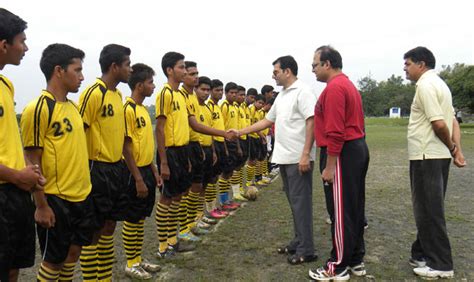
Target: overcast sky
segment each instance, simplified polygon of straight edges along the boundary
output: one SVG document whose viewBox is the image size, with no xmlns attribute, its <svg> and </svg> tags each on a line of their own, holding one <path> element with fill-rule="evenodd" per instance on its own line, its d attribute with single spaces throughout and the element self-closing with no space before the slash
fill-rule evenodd
<svg viewBox="0 0 474 282">
<path fill-rule="evenodd" d="M 220 79 L 224 82 L 233 81 L 246 87 L 254 87 L 260 90 L 264 84 L 276 85 L 271 77 L 273 61 L 281 55 L 293 55 L 299 64 L 299 78 L 309 85 L 319 94 L 325 86 L 316 81 L 310 67 L 314 50 L 321 45 L 330 44 L 340 51 L 344 66 L 343 70 L 354 82 L 370 73 L 378 81 L 387 79 L 392 74 L 403 76 L 403 53 L 416 46 L 426 46 L 433 52 L 437 60 L 437 71 L 444 65 L 459 63 L 474 64 L 474 35 L 471 8 L 468 1 L 344 1 L 286 0 L 260 1 L 256 0 L 222 1 L 215 0 L 147 1 L 102 1 L 98 0 L 66 1 L 34 1 L 2 0 L 1 6 L 20 16 L 28 22 L 27 43 L 30 49 L 19 66 L 8 66 L 1 72 L 13 81 L 16 91 L 17 112 L 21 112 L 27 103 L 39 94 L 46 84 L 39 67 L 39 62 L 42 50 L 51 43 L 65 43 L 81 49 L 87 54 L 84 63 L 84 80 L 81 91 L 100 75 L 98 56 L 103 46 L 110 43 L 122 44 L 132 49 L 131 59 L 133 63 L 141 62 L 152 66 L 158 74 L 155 78 L 158 89 L 165 80 L 160 64 L 163 54 L 170 50 L 183 53 L 187 59 L 197 61 L 200 74 Z M 131 93 L 127 85 L 119 85 L 124 97 Z M 79 94 L 70 94 L 69 98 L 77 102 Z M 150 104 L 155 102 L 155 95 L 144 103 Z"/>
</svg>

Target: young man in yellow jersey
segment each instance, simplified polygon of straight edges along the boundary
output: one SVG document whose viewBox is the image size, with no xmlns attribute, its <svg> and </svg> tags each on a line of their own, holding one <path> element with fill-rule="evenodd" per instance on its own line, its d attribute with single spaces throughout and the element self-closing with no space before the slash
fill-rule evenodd
<svg viewBox="0 0 474 282">
<path fill-rule="evenodd" d="M 159 243 L 159 249 L 156 256 L 161 259 L 171 258 L 179 248 L 177 235 L 178 221 L 178 215 L 181 197 L 191 185 L 191 164 L 188 151 L 189 133 L 188 113 L 185 96 L 179 90 L 179 86 L 186 74 L 184 59 L 184 55 L 176 52 L 167 52 L 162 59 L 162 69 L 167 78 L 167 81 L 158 93 L 156 100 L 156 118 L 157 122 L 155 132 L 157 144 L 157 162 L 163 182 L 161 189 L 161 195 L 156 208 L 156 220 Z"/>
<path fill-rule="evenodd" d="M 232 211 L 240 207 L 239 203 L 235 202 L 228 196 L 231 188 L 231 184 L 229 181 L 232 176 L 234 171 L 238 168 L 240 158 L 242 157 L 242 151 L 239 144 L 239 140 L 225 141 L 228 153 L 224 158 L 223 162 L 221 163 L 222 173 L 219 178 L 219 191 L 221 204 L 224 210 Z M 224 87 L 226 99 L 221 104 L 221 109 L 226 131 L 233 128 L 239 128 L 239 123 L 238 110 L 235 104 L 238 86 L 235 82 L 228 82 Z M 234 179 L 234 183 L 238 184 L 238 180 Z"/>
<path fill-rule="evenodd" d="M 211 110 L 212 114 L 212 127 L 221 130 L 225 130 L 223 115 L 220 107 L 218 103 L 223 98 L 223 83 L 218 79 L 213 79 L 211 82 L 211 94 L 207 104 Z M 217 182 L 218 182 L 218 177 L 222 172 L 222 165 L 227 157 L 228 153 L 224 138 L 213 136 L 213 143 L 216 154 L 217 159 L 212 168 L 213 176 L 207 186 L 207 188 L 217 192 L 219 189 Z M 218 219 L 226 217 L 229 213 L 221 208 L 218 204 L 218 199 L 216 198 L 208 204 L 209 215 L 214 218 Z"/>
<path fill-rule="evenodd" d="M 218 161 L 213 142 L 213 137 L 209 135 L 202 135 L 201 140 L 201 144 L 204 154 L 202 187 L 204 191 L 200 193 L 205 199 L 205 208 L 203 217 L 201 219 L 202 222 L 212 224 L 216 223 L 216 220 L 210 217 L 209 213 L 212 209 L 209 208 L 210 204 L 216 199 L 217 191 L 215 184 L 215 178 L 213 172 L 213 165 Z M 213 122 L 212 117 L 213 113 L 210 107 L 205 102 L 210 97 L 211 81 L 207 76 L 200 76 L 196 89 L 196 93 L 199 103 L 200 110 L 199 121 L 204 125 L 211 127 L 213 126 Z"/>
<path fill-rule="evenodd" d="M 108 44 L 101 50 L 99 61 L 102 73 L 101 78 L 97 78 L 94 84 L 86 88 L 80 97 L 79 102 L 80 112 L 83 118 L 87 141 L 92 188 L 91 194 L 98 218 L 98 231 L 92 244 L 83 248 L 81 256 L 81 265 L 84 281 L 99 280 L 111 281 L 112 277 L 112 271 L 114 260 L 114 233 L 116 222 L 124 220 L 128 205 L 128 196 L 124 176 L 124 165 L 122 161 L 122 157 L 125 133 L 125 121 L 123 107 L 122 94 L 117 88 L 118 83 L 127 83 L 131 73 L 130 62 L 130 56 L 131 52 L 129 48 L 115 44 Z"/>
<path fill-rule="evenodd" d="M 244 166 L 249 156 L 249 139 L 247 135 L 241 135 L 239 141 L 242 152 L 242 156 L 239 158 L 237 166 L 235 170 L 231 179 L 231 185 L 233 193 L 233 199 L 239 201 L 244 201 L 248 200 L 241 195 L 244 193 L 244 185 L 243 181 L 244 171 Z M 238 86 L 237 90 L 238 90 L 234 104 L 238 111 L 239 125 L 239 129 L 246 128 L 244 127 L 250 126 L 249 113 L 248 108 L 245 102 L 246 90 L 243 86 Z"/>
<path fill-rule="evenodd" d="M 17 281 L 20 268 L 26 268 L 34 265 L 35 251 L 34 209 L 30 193 L 38 183 L 40 179 L 40 172 L 38 167 L 33 165 L 26 165 L 14 106 L 14 88 L 12 84 L 7 78 L 0 74 L 0 127 L 4 134 L 0 134 L 0 281 Z M 19 65 L 28 48 L 25 42 L 26 38 L 24 31 L 27 27 L 27 23 L 21 18 L 5 9 L 0 8 L 0 72 L 7 65 Z M 42 177 L 40 183 L 45 184 Z"/>
<path fill-rule="evenodd" d="M 180 91 L 186 98 L 188 113 L 188 119 L 190 127 L 190 141 L 188 147 L 191 164 L 192 184 L 188 192 L 186 192 L 181 201 L 179 213 L 180 221 L 180 230 L 179 237 L 181 240 L 196 241 L 200 238 L 190 233 L 191 229 L 196 233 L 207 233 L 201 227 L 209 228 L 209 225 L 201 223 L 199 228 L 195 226 L 196 219 L 199 207 L 203 208 L 203 197 L 200 201 L 200 194 L 203 190 L 202 189 L 204 152 L 201 146 L 201 140 L 204 135 L 210 135 L 226 137 L 226 132 L 223 130 L 215 129 L 199 122 L 200 109 L 198 99 L 194 89 L 197 85 L 198 81 L 198 74 L 197 63 L 190 61 L 185 61 L 186 73 Z"/>
<path fill-rule="evenodd" d="M 262 157 L 262 138 L 260 132 L 249 133 L 250 139 L 250 143 L 249 164 L 254 166 L 249 169 L 251 176 L 247 180 L 247 185 L 252 185 L 261 180 L 262 174 L 261 170 L 262 167 L 259 161 Z M 252 125 L 256 123 L 260 120 L 260 116 L 259 112 L 262 108 L 264 104 L 264 97 L 261 95 L 257 95 L 254 103 L 249 109 L 251 117 L 251 123 Z"/>
<path fill-rule="evenodd" d="M 154 143 L 153 128 L 148 110 L 143 104 L 144 99 L 151 96 L 155 88 L 153 77 L 155 73 L 152 68 L 144 64 L 139 63 L 132 66 L 132 72 L 128 83 L 132 92 L 131 97 L 127 97 L 124 107 L 125 123 L 125 140 L 123 153 L 128 170 L 125 178 L 130 201 L 129 207 L 123 224 L 122 235 L 127 262 L 125 272 L 129 277 L 139 279 L 152 279 L 150 272 L 156 272 L 160 270 L 159 266 L 148 262 L 142 259 L 142 252 L 144 232 L 144 219 L 150 216 L 155 202 L 156 188 L 162 181 L 153 162 L 154 152 Z"/>
<path fill-rule="evenodd" d="M 260 139 L 260 143 L 258 147 L 259 152 L 257 160 L 257 175 L 256 184 L 260 186 L 265 186 L 267 185 L 272 181 L 267 177 L 268 173 L 268 167 L 267 156 L 268 152 L 267 145 L 267 136 L 269 129 L 267 128 L 258 132 Z M 265 101 L 262 108 L 256 111 L 255 115 L 257 116 L 258 121 L 266 119 L 265 118 L 266 113 L 265 109 L 270 109 L 271 105 L 268 104 L 266 100 Z"/>
<path fill-rule="evenodd" d="M 254 133 L 247 135 L 248 145 L 249 154 L 247 163 L 245 166 L 246 173 L 245 186 L 252 186 L 254 183 L 255 174 L 256 156 L 253 150 L 253 146 L 252 144 L 254 139 L 259 137 Z M 246 113 L 247 120 L 249 125 L 253 125 L 253 118 L 255 111 L 255 105 L 254 105 L 256 97 L 258 96 L 258 91 L 254 88 L 249 88 L 246 95 L 244 103 L 245 103 Z"/>
<path fill-rule="evenodd" d="M 85 54 L 80 50 L 64 44 L 51 44 L 43 52 L 40 62 L 40 67 L 47 81 L 47 88 L 41 92 L 40 97 L 29 103 L 22 114 L 21 121 L 22 138 L 27 159 L 32 163 L 39 166 L 47 181 L 44 190 L 35 191 L 34 196 L 36 207 L 35 218 L 37 222 L 37 232 L 43 258 L 37 276 L 38 281 L 72 281 L 74 269 L 81 252 L 81 247 L 91 243 L 96 226 L 94 209 L 89 195 L 91 191 L 91 183 L 88 165 L 86 138 L 83 128 L 83 122 L 77 105 L 67 98 L 68 92 L 77 93 L 83 79 L 82 70 L 82 61 Z"/>
</svg>

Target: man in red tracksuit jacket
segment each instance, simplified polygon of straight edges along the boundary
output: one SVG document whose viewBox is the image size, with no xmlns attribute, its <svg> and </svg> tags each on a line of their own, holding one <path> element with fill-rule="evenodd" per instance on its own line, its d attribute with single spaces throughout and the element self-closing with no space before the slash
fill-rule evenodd
<svg viewBox="0 0 474 282">
<path fill-rule="evenodd" d="M 338 51 L 329 46 L 322 46 L 316 50 L 313 62 L 313 70 L 318 81 L 327 83 L 326 87 L 320 96 L 315 108 L 315 136 L 317 146 L 321 148 L 320 163 L 320 168 L 325 189 L 326 201 L 329 214 L 332 220 L 332 233 L 333 247 L 330 258 L 323 267 L 309 271 L 309 275 L 316 280 L 346 280 L 350 278 L 350 273 L 357 276 L 362 276 L 366 274 L 363 258 L 365 253 L 364 234 L 365 180 L 369 161 L 369 153 L 365 140 L 363 107 L 360 94 L 354 85 L 342 71 L 342 58 Z"/>
</svg>

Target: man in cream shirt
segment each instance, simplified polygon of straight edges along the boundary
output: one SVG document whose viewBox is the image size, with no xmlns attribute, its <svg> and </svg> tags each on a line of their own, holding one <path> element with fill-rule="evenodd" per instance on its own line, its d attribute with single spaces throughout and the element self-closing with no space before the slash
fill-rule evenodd
<svg viewBox="0 0 474 282">
<path fill-rule="evenodd" d="M 312 179 L 313 165 L 315 158 L 315 151 L 313 131 L 314 123 L 314 107 L 316 103 L 316 97 L 309 88 L 297 79 L 298 65 L 292 56 L 283 56 L 274 61 L 273 77 L 279 86 L 283 86 L 283 90 L 278 95 L 272 107 L 264 119 L 249 127 L 236 131 L 237 135 L 249 134 L 269 127 L 275 123 L 275 144 L 271 162 L 280 164 L 280 172 L 283 183 L 283 187 L 289 202 L 293 215 L 295 236 L 288 244 L 277 249 L 278 253 L 287 254 L 289 264 L 296 264 L 313 261 L 317 258 L 314 247 L 313 238 L 312 199 Z"/>
<path fill-rule="evenodd" d="M 412 245 L 410 263 L 414 268 L 415 274 L 427 278 L 451 278 L 454 274 L 450 243 L 447 233 L 444 212 L 444 202 L 451 159 L 456 166 L 461 167 L 466 165 L 461 149 L 459 124 L 454 117 L 454 112 L 451 93 L 445 82 L 440 79 L 434 70 L 435 66 L 435 59 L 431 51 L 424 47 L 417 47 L 404 54 L 405 65 L 404 69 L 408 80 L 416 81 L 416 92 L 413 100 L 408 128 L 408 150 L 410 162 L 410 179 L 415 220 L 418 233 L 415 241 Z"/>
</svg>

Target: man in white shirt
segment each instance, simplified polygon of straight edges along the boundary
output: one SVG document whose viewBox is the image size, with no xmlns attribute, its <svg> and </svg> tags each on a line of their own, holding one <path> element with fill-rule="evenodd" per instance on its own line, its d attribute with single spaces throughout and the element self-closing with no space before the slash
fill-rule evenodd
<svg viewBox="0 0 474 282">
<path fill-rule="evenodd" d="M 467 165 L 461 150 L 460 141 L 461 137 L 459 125 L 454 116 L 451 93 L 444 81 L 440 79 L 434 70 L 435 66 L 435 58 L 431 51 L 424 47 L 417 47 L 404 54 L 405 65 L 404 69 L 408 80 L 416 82 L 416 92 L 412 104 L 407 136 L 410 165 L 410 180 L 415 220 L 418 233 L 415 241 L 412 246 L 410 264 L 415 267 L 414 271 L 417 275 L 428 278 L 450 278 L 454 276 L 450 244 L 447 233 L 444 212 L 444 202 L 451 159 L 456 166 L 461 167 Z"/>
<path fill-rule="evenodd" d="M 315 151 L 313 130 L 314 126 L 314 107 L 316 103 L 316 97 L 307 86 L 297 79 L 298 65 L 292 56 L 283 56 L 274 61 L 273 77 L 278 85 L 283 87 L 270 110 L 264 119 L 248 127 L 235 132 L 239 135 L 247 134 L 267 128 L 275 123 L 275 144 L 272 156 L 272 162 L 280 165 L 280 172 L 283 183 L 283 187 L 289 202 L 293 214 L 295 237 L 285 246 L 277 249 L 278 253 L 288 254 L 288 261 L 291 265 L 317 260 L 314 248 L 313 238 L 312 199 L 312 181 L 313 165 L 315 158 Z"/>
</svg>

